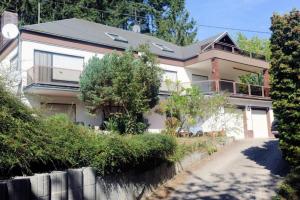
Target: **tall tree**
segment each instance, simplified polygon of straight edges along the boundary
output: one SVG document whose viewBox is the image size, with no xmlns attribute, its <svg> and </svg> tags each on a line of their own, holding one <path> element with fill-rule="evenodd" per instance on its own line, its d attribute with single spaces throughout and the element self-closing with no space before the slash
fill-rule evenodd
<svg viewBox="0 0 300 200">
<path fill-rule="evenodd" d="M 268 61 L 270 60 L 271 51 L 270 48 L 270 43 L 269 39 L 262 39 L 256 36 L 255 36 L 251 38 L 247 38 L 244 34 L 240 33 L 238 33 L 236 39 L 236 41 L 239 47 L 244 50 L 254 53 L 260 54 L 265 56 Z"/>
<path fill-rule="evenodd" d="M 102 111 L 106 120 L 113 122 L 116 126 L 114 130 L 117 130 L 121 133 L 129 133 L 134 134 L 143 132 L 147 126 L 143 118 L 143 114 L 156 105 L 158 101 L 158 96 L 160 84 L 161 72 L 160 68 L 157 66 L 155 56 L 150 53 L 147 47 L 142 46 L 137 50 L 142 53 L 140 57 L 135 57 L 135 54 L 132 50 L 128 51 L 121 55 L 117 54 L 118 53 L 107 54 L 100 60 L 99 58 L 95 57 L 89 60 L 85 69 L 80 78 L 80 87 L 81 99 L 86 103 L 87 103 L 91 111 L 100 110 Z"/>
<path fill-rule="evenodd" d="M 271 79 L 271 96 L 273 100 L 273 105 L 275 116 L 278 121 L 278 130 L 280 133 L 280 146 L 287 160 L 293 165 L 300 165 L 300 96 L 300 10 L 294 10 L 282 16 L 275 14 L 271 17 L 272 22 L 271 29 L 272 33 L 271 40 L 271 49 L 272 53 L 271 58 L 271 67 L 270 71 Z"/>
<path fill-rule="evenodd" d="M 195 40 L 197 30 L 195 27 L 196 24 L 194 20 L 190 18 L 188 11 L 185 8 L 185 0 L 2 0 L 0 3 L 0 13 L 5 10 L 9 10 L 17 12 L 19 14 L 20 24 L 32 24 L 37 23 L 38 3 L 40 1 L 41 9 L 41 22 L 45 22 L 76 17 L 125 29 L 130 30 L 135 23 L 140 24 L 142 33 L 147 33 L 179 45 L 187 45 L 193 43 Z"/>
</svg>

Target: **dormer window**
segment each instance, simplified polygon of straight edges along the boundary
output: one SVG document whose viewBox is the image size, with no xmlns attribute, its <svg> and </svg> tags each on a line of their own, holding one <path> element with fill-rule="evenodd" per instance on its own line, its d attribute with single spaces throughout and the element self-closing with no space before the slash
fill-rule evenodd
<svg viewBox="0 0 300 200">
<path fill-rule="evenodd" d="M 170 48 L 162 44 L 154 43 L 153 44 L 153 45 L 159 48 L 163 51 L 169 52 L 173 53 L 174 51 Z"/>
<path fill-rule="evenodd" d="M 128 43 L 128 40 L 117 34 L 111 33 L 110 33 L 106 32 L 108 33 L 104 33 L 112 39 L 116 41 L 127 43 Z"/>
</svg>

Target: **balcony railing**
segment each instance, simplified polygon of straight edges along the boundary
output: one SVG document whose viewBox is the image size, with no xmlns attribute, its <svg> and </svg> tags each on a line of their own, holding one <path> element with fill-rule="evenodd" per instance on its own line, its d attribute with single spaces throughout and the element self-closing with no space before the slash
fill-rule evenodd
<svg viewBox="0 0 300 200">
<path fill-rule="evenodd" d="M 199 88 L 203 93 L 208 94 L 214 93 L 217 92 L 224 92 L 228 93 L 232 96 L 238 96 L 242 97 L 244 96 L 253 97 L 257 97 L 270 98 L 270 88 L 262 86 L 246 84 L 232 81 L 220 80 L 219 81 L 213 80 L 207 80 L 203 81 L 197 81 L 189 83 L 181 83 L 182 87 L 188 87 L 195 86 Z"/>
<path fill-rule="evenodd" d="M 81 70 L 68 69 L 64 68 L 50 67 L 39 66 L 35 66 L 27 70 L 27 85 L 34 83 L 56 84 L 63 85 L 68 85 L 77 86 L 79 82 L 79 78 L 81 73 Z"/>
<path fill-rule="evenodd" d="M 254 53 L 244 50 L 235 47 L 235 46 L 220 42 L 213 44 L 208 47 L 206 47 L 204 51 L 208 51 L 214 49 L 216 49 L 233 53 L 252 58 L 266 61 L 266 57 L 265 56 L 260 54 Z"/>
</svg>

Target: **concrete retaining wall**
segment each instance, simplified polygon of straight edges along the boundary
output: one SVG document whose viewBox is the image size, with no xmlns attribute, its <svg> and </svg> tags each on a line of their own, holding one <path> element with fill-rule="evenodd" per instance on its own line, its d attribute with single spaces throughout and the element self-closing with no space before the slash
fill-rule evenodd
<svg viewBox="0 0 300 200">
<path fill-rule="evenodd" d="M 187 169 L 192 164 L 208 155 L 205 153 L 196 152 L 186 157 L 181 161 L 174 164 L 164 163 L 154 169 L 147 171 L 131 171 L 125 174 L 114 176 L 97 177 L 94 169 L 89 167 L 77 169 L 69 169 L 65 171 L 54 171 L 50 173 L 36 174 L 34 176 L 18 177 L 8 180 L 0 181 L 0 200 L 84 200 L 134 200 L 149 196 L 154 189 L 165 182 L 171 179 L 177 174 L 183 170 Z M 218 147 L 220 147 L 234 141 L 230 138 Z"/>
</svg>

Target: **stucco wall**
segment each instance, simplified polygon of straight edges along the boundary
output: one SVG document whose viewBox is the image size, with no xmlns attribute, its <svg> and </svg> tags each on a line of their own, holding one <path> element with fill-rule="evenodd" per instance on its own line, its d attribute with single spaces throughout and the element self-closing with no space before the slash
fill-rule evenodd
<svg viewBox="0 0 300 200">
<path fill-rule="evenodd" d="M 85 64 L 91 57 L 95 55 L 102 59 L 103 55 L 79 49 L 74 49 L 62 46 L 50 45 L 32 41 L 21 41 L 21 55 L 22 83 L 23 87 L 27 85 L 27 70 L 34 66 L 34 50 L 44 51 L 76 56 L 84 57 Z M 188 68 L 164 64 L 160 64 L 160 66 L 163 70 L 176 71 L 177 73 L 177 78 L 180 82 L 185 83 L 191 82 L 192 78 L 192 74 L 206 75 L 210 80 L 211 76 L 211 63 L 208 61 L 201 64 L 195 64 Z M 88 114 L 82 102 L 79 101 L 77 97 L 65 97 L 57 96 L 53 96 L 47 97 L 49 102 L 67 103 L 74 102 L 76 103 L 76 121 L 84 121 L 88 125 L 98 125 L 101 120 L 101 114 L 98 116 L 92 116 Z M 239 98 L 231 98 L 230 102 L 236 105 L 245 106 L 246 113 L 247 129 L 252 131 L 251 106 L 264 107 L 269 109 L 271 123 L 274 120 L 271 101 L 254 100 Z M 149 131 L 158 132 L 164 128 L 164 121 L 165 117 L 157 114 L 152 111 L 145 115 L 148 119 L 150 123 Z M 216 123 L 216 119 L 207 119 L 207 121 L 202 123 L 204 127 L 200 128 L 204 131 L 221 130 L 222 126 L 218 123 Z M 39 107 L 42 101 L 41 97 L 26 95 L 22 98 L 24 102 L 33 107 Z M 17 54 L 17 47 L 14 50 L 10 52 L 6 58 L 1 63 L 4 65 L 9 65 L 10 59 Z M 234 124 L 232 121 L 228 124 Z M 240 125 L 236 128 L 240 129 Z M 208 128 L 210 127 L 216 127 L 214 128 Z"/>
</svg>

